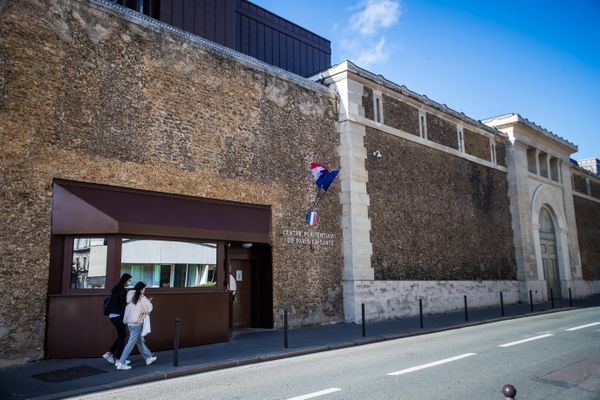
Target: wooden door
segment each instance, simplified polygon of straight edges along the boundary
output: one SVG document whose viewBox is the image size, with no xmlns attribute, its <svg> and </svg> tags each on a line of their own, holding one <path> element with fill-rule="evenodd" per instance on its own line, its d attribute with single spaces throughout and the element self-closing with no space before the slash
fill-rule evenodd
<svg viewBox="0 0 600 400">
<path fill-rule="evenodd" d="M 236 281 L 236 289 L 235 298 L 233 304 L 233 329 L 239 329 L 251 326 L 252 320 L 252 279 L 251 262 L 246 260 L 231 260 L 231 273 Z"/>
<path fill-rule="evenodd" d="M 561 297 L 561 290 L 560 277 L 558 268 L 556 246 L 556 240 L 547 240 L 541 239 L 540 242 L 542 259 L 545 279 L 547 283 L 548 291 L 548 297 L 550 297 L 550 289 L 552 289 L 553 297 L 556 299 Z"/>
<path fill-rule="evenodd" d="M 550 213 L 545 207 L 540 210 L 540 225 L 539 230 L 541 255 L 544 273 L 544 278 L 547 282 L 548 298 L 550 298 L 550 289 L 552 289 L 553 298 L 561 298 L 561 287 L 559 267 L 558 263 L 556 238 L 554 225 L 552 217 Z"/>
</svg>

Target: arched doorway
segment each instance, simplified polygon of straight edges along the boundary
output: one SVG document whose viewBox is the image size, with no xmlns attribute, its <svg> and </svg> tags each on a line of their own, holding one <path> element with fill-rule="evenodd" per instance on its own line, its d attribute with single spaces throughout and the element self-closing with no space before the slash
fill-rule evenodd
<svg viewBox="0 0 600 400">
<path fill-rule="evenodd" d="M 550 297 L 550 288 L 555 299 L 561 297 L 561 287 L 557 251 L 557 244 L 554 224 L 550 212 L 545 208 L 541 208 L 539 216 L 539 227 L 540 249 L 543 267 L 544 279 L 546 280 L 548 292 L 548 297 Z"/>
</svg>

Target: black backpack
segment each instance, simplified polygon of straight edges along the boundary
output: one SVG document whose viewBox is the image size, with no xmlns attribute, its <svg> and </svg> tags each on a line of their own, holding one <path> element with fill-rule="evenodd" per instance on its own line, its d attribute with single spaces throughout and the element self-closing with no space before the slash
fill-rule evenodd
<svg viewBox="0 0 600 400">
<path fill-rule="evenodd" d="M 110 314 L 110 310 L 109 310 L 111 298 L 113 296 L 107 296 L 103 301 L 103 311 L 104 315 L 108 316 Z"/>
</svg>

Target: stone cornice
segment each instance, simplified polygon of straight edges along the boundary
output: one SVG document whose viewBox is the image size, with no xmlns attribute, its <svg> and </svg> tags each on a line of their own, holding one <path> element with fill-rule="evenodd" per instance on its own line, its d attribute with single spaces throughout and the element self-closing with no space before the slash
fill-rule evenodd
<svg viewBox="0 0 600 400">
<path fill-rule="evenodd" d="M 549 139 L 554 143 L 565 149 L 567 154 L 575 153 L 578 149 L 577 145 L 574 144 L 546 129 L 538 125 L 516 113 L 510 113 L 485 119 L 484 118 L 481 122 L 500 129 L 506 127 L 514 127 L 519 125 L 527 127 L 531 131 L 532 131 L 539 136 Z"/>
<path fill-rule="evenodd" d="M 376 75 L 368 71 L 357 66 L 349 60 L 345 60 L 329 69 L 309 78 L 324 83 L 337 81 L 341 79 L 340 74 L 344 77 L 348 78 L 352 75 L 362 78 L 401 94 L 422 104 L 442 112 L 457 119 L 501 138 L 506 139 L 507 135 L 503 132 L 482 123 L 482 122 L 469 117 L 463 113 L 456 111 L 425 96 L 412 91 L 403 85 L 399 85 L 386 79 L 381 75 Z"/>
</svg>

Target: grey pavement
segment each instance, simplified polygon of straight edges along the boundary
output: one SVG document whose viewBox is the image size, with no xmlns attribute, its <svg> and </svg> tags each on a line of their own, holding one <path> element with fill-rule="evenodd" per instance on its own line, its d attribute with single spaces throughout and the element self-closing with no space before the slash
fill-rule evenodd
<svg viewBox="0 0 600 400">
<path fill-rule="evenodd" d="M 554 308 L 548 303 L 536 303 L 532 313 L 529 304 L 518 304 L 505 306 L 505 315 L 501 316 L 500 307 L 469 309 L 467 322 L 464 311 L 435 315 L 424 315 L 422 330 L 418 316 L 370 323 L 366 323 L 366 336 L 362 336 L 362 324 L 342 323 L 289 330 L 288 348 L 284 348 L 283 330 L 253 330 L 236 332 L 229 342 L 179 349 L 179 366 L 173 367 L 173 351 L 157 352 L 158 361 L 147 367 L 139 355 L 131 357 L 133 369 L 119 372 L 102 358 L 87 359 L 43 360 L 22 365 L 0 369 L 0 399 L 56 399 L 120 387 L 236 366 L 365 344 L 497 321 L 571 309 L 568 300 L 555 300 Z M 573 307 L 600 307 L 600 295 L 574 301 Z"/>
</svg>

